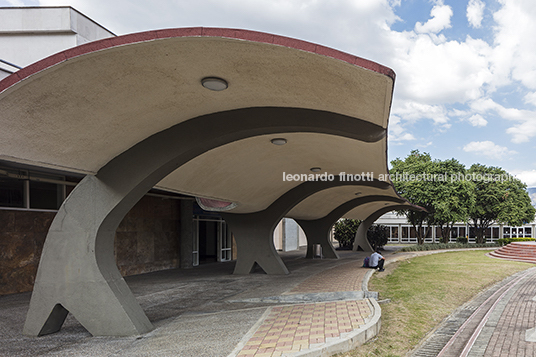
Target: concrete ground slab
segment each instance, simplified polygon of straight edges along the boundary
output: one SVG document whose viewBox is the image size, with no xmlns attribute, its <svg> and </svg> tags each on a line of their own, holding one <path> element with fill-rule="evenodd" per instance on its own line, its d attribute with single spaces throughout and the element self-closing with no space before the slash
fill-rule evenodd
<svg viewBox="0 0 536 357">
<path fill-rule="evenodd" d="M 134 295 L 155 327 L 153 331 L 139 336 L 123 337 L 92 337 L 70 314 L 59 333 L 36 338 L 22 336 L 22 328 L 30 300 L 30 293 L 0 296 L 0 356 L 185 356 L 301 356 L 326 356 L 355 348 L 379 333 L 381 310 L 372 293 L 367 291 L 367 282 L 374 271 L 361 267 L 365 252 L 338 251 L 342 259 L 305 259 L 305 249 L 293 252 L 279 253 L 292 274 L 281 276 L 267 275 L 259 271 L 243 276 L 232 275 L 234 263 L 209 263 L 189 270 L 180 269 L 156 272 L 125 278 Z M 536 274 L 531 274 L 509 293 L 490 318 L 469 356 L 536 356 L 536 342 L 525 341 L 526 333 L 536 326 Z M 421 349 L 413 355 L 433 356 L 441 349 L 441 340 L 430 338 L 429 350 Z M 385 251 L 387 263 L 422 255 L 440 252 L 400 253 L 394 255 Z M 479 299 L 460 310 L 468 316 L 477 308 Z M 456 327 L 448 325 L 447 329 L 454 334 Z M 441 337 L 441 329 L 433 336 Z"/>
<path fill-rule="evenodd" d="M 252 338 L 258 338 L 263 329 L 273 340 L 263 342 L 263 349 L 274 343 L 282 352 L 288 345 L 294 355 L 317 355 L 346 350 L 375 334 L 379 328 L 379 307 L 376 302 L 366 299 L 361 289 L 362 278 L 368 270 L 361 267 L 365 252 L 340 251 L 341 259 L 305 259 L 305 249 L 280 254 L 292 273 L 284 276 L 267 275 L 259 271 L 243 276 L 232 275 L 234 263 L 212 263 L 186 270 L 177 269 L 127 277 L 127 282 L 137 300 L 155 327 L 153 331 L 138 336 L 122 337 L 93 337 L 70 314 L 60 332 L 40 337 L 26 337 L 21 334 L 30 298 L 30 293 L 17 294 L 0 297 L 0 356 L 219 356 L 238 355 Z M 256 356 L 262 356 L 259 344 Z"/>
</svg>

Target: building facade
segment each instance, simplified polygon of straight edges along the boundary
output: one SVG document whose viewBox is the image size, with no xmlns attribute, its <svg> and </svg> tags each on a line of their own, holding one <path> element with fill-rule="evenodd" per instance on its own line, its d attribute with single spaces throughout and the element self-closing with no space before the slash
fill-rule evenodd
<svg viewBox="0 0 536 357">
<path fill-rule="evenodd" d="M 389 243 L 398 243 L 402 244 L 417 243 L 416 232 L 412 225 L 408 222 L 404 216 L 399 216 L 394 212 L 390 212 L 379 218 L 375 223 L 384 225 L 389 228 Z M 516 237 L 535 238 L 535 231 L 536 223 L 534 222 L 520 227 L 513 227 L 506 225 L 494 224 L 487 229 L 484 234 L 487 243 L 492 243 L 501 238 L 512 238 Z M 476 235 L 474 227 L 467 223 L 460 222 L 454 225 L 451 232 L 450 242 L 456 242 L 456 238 L 461 237 L 466 237 L 470 243 L 475 243 Z M 439 242 L 441 235 L 440 227 L 436 226 L 432 226 L 429 231 L 425 239 L 425 243 L 432 243 Z M 426 230 L 426 228 L 423 228 L 423 235 Z"/>
</svg>

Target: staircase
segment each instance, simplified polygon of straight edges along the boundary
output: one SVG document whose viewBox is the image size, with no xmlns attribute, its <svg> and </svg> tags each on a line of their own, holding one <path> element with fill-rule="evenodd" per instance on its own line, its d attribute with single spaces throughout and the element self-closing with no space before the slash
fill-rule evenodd
<svg viewBox="0 0 536 357">
<path fill-rule="evenodd" d="M 536 264 L 536 242 L 513 242 L 509 244 L 489 253 L 490 256 L 498 258 L 519 261 L 525 262 L 532 263 Z"/>
</svg>

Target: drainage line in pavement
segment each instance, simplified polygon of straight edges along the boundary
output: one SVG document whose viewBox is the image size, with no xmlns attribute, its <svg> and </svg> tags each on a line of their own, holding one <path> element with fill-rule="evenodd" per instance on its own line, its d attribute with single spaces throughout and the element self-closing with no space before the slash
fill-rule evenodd
<svg viewBox="0 0 536 357">
<path fill-rule="evenodd" d="M 510 282 L 498 290 L 492 295 L 484 302 L 480 306 L 465 322 L 452 337 L 439 353 L 436 357 L 441 357 L 445 352 L 454 342 L 457 337 L 463 330 L 470 321 L 475 318 L 477 313 L 484 308 L 484 306 L 504 289 L 505 289 L 490 308 L 476 329 L 467 343 L 464 349 L 460 355 L 460 357 L 466 357 L 471 349 L 473 345 L 483 328 L 492 312 L 495 308 L 498 303 L 516 284 L 527 276 L 530 272 L 527 272 L 520 277 Z"/>
</svg>

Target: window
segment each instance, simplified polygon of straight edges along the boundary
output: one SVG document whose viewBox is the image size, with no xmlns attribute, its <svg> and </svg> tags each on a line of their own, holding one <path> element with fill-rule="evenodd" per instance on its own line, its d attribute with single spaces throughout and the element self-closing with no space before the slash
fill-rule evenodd
<svg viewBox="0 0 536 357">
<path fill-rule="evenodd" d="M 5 207 L 25 208 L 24 189 L 24 181 L 13 178 L 0 176 L 0 206 Z"/>
<path fill-rule="evenodd" d="M 59 209 L 64 198 L 64 186 L 58 184 L 43 182 L 29 181 L 29 188 L 30 208 L 35 209 L 50 209 L 55 210 Z"/>
<path fill-rule="evenodd" d="M 20 209 L 53 210 L 58 210 L 65 198 L 65 185 L 61 183 L 65 181 L 63 177 L 30 172 L 23 170 L 13 170 L 0 168 L 0 207 Z"/>
</svg>

